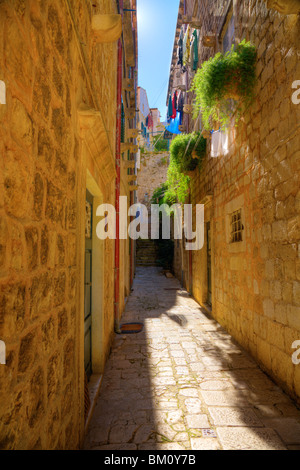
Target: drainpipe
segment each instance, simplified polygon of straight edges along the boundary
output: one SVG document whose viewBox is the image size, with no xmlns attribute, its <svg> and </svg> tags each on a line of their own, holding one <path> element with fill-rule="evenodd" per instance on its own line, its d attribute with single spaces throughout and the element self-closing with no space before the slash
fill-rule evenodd
<svg viewBox="0 0 300 470">
<path fill-rule="evenodd" d="M 116 216 L 116 228 L 115 251 L 115 277 L 114 281 L 115 285 L 114 294 L 115 292 L 114 307 L 114 328 L 116 333 L 120 333 L 119 295 L 120 291 L 119 285 L 120 279 L 120 236 L 119 225 L 120 215 L 119 211 L 120 207 L 119 205 L 120 189 L 120 169 L 121 147 L 121 118 L 122 96 L 122 80 L 123 74 L 122 65 L 123 53 L 122 40 L 118 39 L 118 55 L 117 78 L 117 104 L 116 127 L 116 181 L 115 194 Z M 119 8 L 120 6 L 120 13 L 123 14 L 123 1 L 120 1 Z"/>
<path fill-rule="evenodd" d="M 130 288 L 132 288 L 134 276 L 135 274 L 135 263 L 136 243 L 134 239 L 130 240 L 131 246 L 130 273 Z M 133 72 L 134 76 L 135 96 L 135 103 L 137 103 L 137 90 L 138 78 L 136 73 L 138 69 L 138 59 L 136 39 L 136 31 L 134 27 L 133 30 L 133 36 L 135 56 L 135 67 Z M 135 204 L 137 202 L 136 199 L 136 192 L 131 192 L 131 204 Z M 137 116 L 135 113 L 134 124 L 134 128 L 137 128 Z M 135 165 L 134 173 L 137 173 L 136 167 Z M 136 158 L 135 156 L 135 160 L 136 162 Z"/>
</svg>

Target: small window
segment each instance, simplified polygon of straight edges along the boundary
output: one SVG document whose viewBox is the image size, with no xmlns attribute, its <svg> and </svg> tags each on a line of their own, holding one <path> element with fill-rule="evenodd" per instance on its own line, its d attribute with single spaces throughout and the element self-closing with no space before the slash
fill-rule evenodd
<svg viewBox="0 0 300 470">
<path fill-rule="evenodd" d="M 231 214 L 231 230 L 230 243 L 235 243 L 243 241 L 243 233 L 244 227 L 242 223 L 242 218 L 241 209 L 239 209 Z"/>
</svg>

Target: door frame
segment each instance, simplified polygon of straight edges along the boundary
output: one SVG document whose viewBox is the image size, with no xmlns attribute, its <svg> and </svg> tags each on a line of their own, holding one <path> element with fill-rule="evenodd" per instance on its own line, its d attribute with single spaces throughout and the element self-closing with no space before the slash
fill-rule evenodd
<svg viewBox="0 0 300 470">
<path fill-rule="evenodd" d="M 105 263 L 104 240 L 100 240 L 96 234 L 96 224 L 94 223 L 92 235 L 92 277 L 93 281 L 92 298 L 92 366 L 93 374 L 102 374 L 104 369 L 104 269 Z M 88 169 L 87 171 L 86 188 L 93 197 L 93 212 L 92 217 L 95 222 L 97 207 L 103 203 L 103 195 L 99 187 Z"/>
<path fill-rule="evenodd" d="M 90 239 L 85 235 L 85 252 L 84 275 L 84 358 L 85 372 L 87 376 L 88 381 L 93 372 L 92 350 L 93 324 L 92 326 L 93 310 L 92 296 L 93 294 L 93 263 L 94 259 L 93 252 L 93 242 L 92 238 L 93 230 L 93 224 L 94 220 L 93 215 L 93 209 L 94 199 L 91 193 L 86 189 L 86 203 L 90 204 L 91 208 L 91 214 Z M 89 334 L 89 353 L 88 364 L 86 365 L 87 358 L 86 351 L 86 338 Z M 85 312 L 87 301 L 87 294 L 89 297 L 89 312 Z M 87 258 L 89 258 L 89 268 L 87 272 Z M 88 295 L 86 290 L 88 284 L 90 289 Z M 87 277 L 88 276 L 89 280 L 87 283 Z M 86 232 L 86 226 L 85 229 Z"/>
</svg>

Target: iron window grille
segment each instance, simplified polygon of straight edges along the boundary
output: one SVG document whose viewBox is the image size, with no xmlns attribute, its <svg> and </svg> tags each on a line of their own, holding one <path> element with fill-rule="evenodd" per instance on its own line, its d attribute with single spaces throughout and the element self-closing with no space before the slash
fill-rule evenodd
<svg viewBox="0 0 300 470">
<path fill-rule="evenodd" d="M 231 215 L 231 230 L 230 243 L 234 243 L 241 242 L 243 239 L 243 234 L 244 226 L 242 223 L 242 214 L 241 209 L 234 211 Z"/>
</svg>

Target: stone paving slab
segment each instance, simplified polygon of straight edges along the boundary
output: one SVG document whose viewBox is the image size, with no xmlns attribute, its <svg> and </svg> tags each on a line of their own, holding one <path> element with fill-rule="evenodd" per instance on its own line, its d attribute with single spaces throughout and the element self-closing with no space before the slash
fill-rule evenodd
<svg viewBox="0 0 300 470">
<path fill-rule="evenodd" d="M 248 354 L 238 346 L 226 331 L 206 313 L 181 286 L 175 278 L 167 279 L 159 268 L 138 268 L 131 295 L 128 300 L 122 322 L 143 321 L 143 331 L 137 334 L 116 335 L 110 356 L 107 362 L 99 396 L 86 438 L 84 448 L 98 450 L 224 450 L 252 449 L 281 450 L 285 449 L 298 450 L 300 445 L 300 411 L 290 399 L 259 368 Z"/>
</svg>

